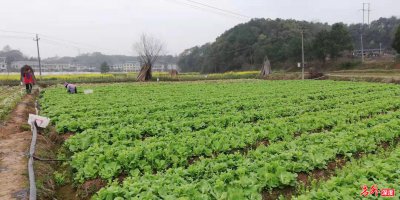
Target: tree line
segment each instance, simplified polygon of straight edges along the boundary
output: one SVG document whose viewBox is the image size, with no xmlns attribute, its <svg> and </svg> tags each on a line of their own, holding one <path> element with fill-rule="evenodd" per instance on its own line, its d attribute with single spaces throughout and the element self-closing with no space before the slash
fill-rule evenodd
<svg viewBox="0 0 400 200">
<path fill-rule="evenodd" d="M 359 48 L 361 31 L 363 27 L 364 41 L 364 48 L 381 48 L 391 49 L 395 31 L 400 21 L 395 17 L 391 18 L 380 18 L 369 25 L 354 24 L 348 25 L 341 23 L 330 25 L 326 23 L 318 23 L 302 21 L 277 19 L 273 20 L 269 19 L 253 19 L 246 23 L 240 24 L 222 34 L 214 42 L 190 48 L 181 53 L 178 61 L 178 65 L 182 71 L 186 72 L 219 73 L 219 72 L 260 69 L 266 56 L 267 56 L 275 69 L 285 69 L 293 67 L 297 62 L 301 61 L 301 32 L 304 32 L 304 40 L 305 56 L 308 61 L 314 60 L 321 61 L 323 65 L 327 58 L 335 59 L 342 56 L 344 52 Z"/>
<path fill-rule="evenodd" d="M 95 52 L 93 53 L 89 53 L 83 54 L 73 57 L 66 56 L 64 57 L 54 57 L 46 58 L 42 60 L 43 63 L 56 64 L 76 64 L 98 68 L 101 72 L 108 67 L 104 67 L 104 63 L 108 66 L 116 64 L 121 64 L 132 61 L 138 61 L 141 59 L 137 56 L 115 55 L 106 55 L 99 52 Z M 37 61 L 37 57 L 29 57 L 25 55 L 19 50 L 13 49 L 7 44 L 0 52 L 0 57 L 5 57 L 7 66 L 9 68 L 11 67 L 11 63 L 17 61 Z M 169 55 L 160 55 L 157 62 L 163 64 L 177 64 L 177 56 Z M 101 69 L 103 64 L 103 70 Z"/>
</svg>

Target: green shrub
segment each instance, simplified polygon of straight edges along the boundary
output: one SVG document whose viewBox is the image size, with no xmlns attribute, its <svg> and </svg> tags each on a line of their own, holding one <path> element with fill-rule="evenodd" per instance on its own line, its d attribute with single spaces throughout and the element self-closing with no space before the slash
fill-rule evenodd
<svg viewBox="0 0 400 200">
<path fill-rule="evenodd" d="M 65 176 L 61 173 L 57 172 L 54 172 L 54 179 L 57 186 L 61 186 L 65 185 L 66 181 L 66 180 Z"/>
<path fill-rule="evenodd" d="M 345 61 L 347 62 L 343 62 L 339 64 L 340 69 L 352 69 L 361 64 L 361 62 L 359 61 Z"/>
</svg>

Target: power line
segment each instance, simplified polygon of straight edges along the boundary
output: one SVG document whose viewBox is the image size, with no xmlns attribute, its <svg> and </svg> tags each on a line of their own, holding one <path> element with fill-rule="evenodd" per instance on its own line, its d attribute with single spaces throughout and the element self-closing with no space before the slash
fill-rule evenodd
<svg viewBox="0 0 400 200">
<path fill-rule="evenodd" d="M 58 38 L 51 36 L 43 34 L 38 33 L 43 37 L 46 37 L 54 40 L 58 40 L 60 41 L 72 43 L 80 45 L 89 46 L 97 48 L 99 48 L 92 45 L 80 43 L 76 42 L 63 39 Z M 0 32 L 4 32 L 11 33 L 21 34 L 36 35 L 36 33 L 29 32 L 17 31 L 6 30 L 0 29 Z"/>
<path fill-rule="evenodd" d="M 78 51 L 78 55 L 82 54 L 80 53 L 81 49 L 85 49 L 93 51 L 97 51 L 95 49 L 89 48 L 73 45 L 66 43 L 61 42 L 59 41 L 46 38 L 40 38 L 40 39 L 42 42 L 43 43 L 52 45 L 57 46 L 61 46 L 65 47 L 72 48 Z M 18 39 L 31 40 L 32 38 L 27 36 L 23 36 L 7 35 L 0 35 L 0 38 L 7 38 Z"/>
<path fill-rule="evenodd" d="M 239 16 L 245 18 L 251 19 L 251 17 L 245 15 L 232 11 L 224 9 L 219 8 L 211 5 L 195 1 L 191 0 L 186 0 L 186 1 L 194 3 L 200 5 L 210 8 L 220 11 L 234 15 Z"/>
<path fill-rule="evenodd" d="M 39 43 L 40 37 L 39 39 L 38 34 L 36 34 L 36 38 L 32 39 L 35 41 L 36 41 L 37 45 L 37 50 L 38 58 L 39 68 L 40 78 L 42 77 L 41 62 L 39 47 Z"/>
<path fill-rule="evenodd" d="M 215 9 L 216 7 L 213 9 L 212 10 L 212 6 L 207 6 L 201 5 L 203 6 L 193 4 L 193 3 L 184 2 L 176 0 L 169 0 L 169 1 L 189 7 L 200 10 L 215 13 L 213 14 L 217 14 L 221 16 L 234 18 L 239 20 L 243 20 L 243 18 L 245 17 L 234 14 L 231 14 L 235 12 L 229 11 L 230 12 L 222 11 L 224 9 Z M 247 17 L 245 18 L 249 18 L 251 17 Z"/>
<path fill-rule="evenodd" d="M 363 26 L 365 23 L 365 12 L 367 12 L 367 23 L 370 27 L 370 14 L 371 10 L 370 7 L 370 3 L 363 3 L 363 8 L 361 10 L 363 13 Z M 366 5 L 368 6 L 366 9 Z"/>
<path fill-rule="evenodd" d="M 36 33 L 27 32 L 17 31 L 13 31 L 0 29 L 0 32 L 14 33 L 21 34 L 35 35 Z"/>
<path fill-rule="evenodd" d="M 62 46 L 70 48 L 79 49 L 83 47 L 80 47 L 73 45 L 68 44 L 53 40 L 47 39 L 48 38 L 43 38 L 43 41 L 41 41 L 47 44 L 58 46 Z M 92 50 L 94 49 L 89 49 Z"/>
<path fill-rule="evenodd" d="M 76 49 L 81 48 L 83 48 L 77 46 L 64 43 L 58 41 L 45 38 L 40 38 L 43 40 L 42 42 L 49 44 L 60 46 L 71 47 Z M 0 35 L 0 38 L 5 38 L 18 39 L 31 40 L 32 38 L 33 37 L 26 36 L 10 35 Z M 8 32 L 12 32 L 14 31 L 10 31 Z M 93 50 L 92 48 L 91 50 Z"/>
<path fill-rule="evenodd" d="M 237 19 L 242 19 L 236 16 L 229 15 L 225 13 L 216 11 L 215 10 L 211 10 L 204 7 L 198 6 L 188 3 L 182 2 L 175 0 L 168 0 L 178 4 L 184 5 L 188 7 L 204 11 L 209 12 L 211 12 L 218 15 L 226 17 L 231 17 Z"/>
<path fill-rule="evenodd" d="M 85 49 L 93 51 L 98 51 L 97 48 L 93 47 L 92 48 L 86 47 L 84 47 L 80 45 L 74 45 L 69 43 L 77 43 L 75 42 L 68 42 L 65 40 L 58 41 L 55 39 L 50 39 L 47 37 L 51 37 L 46 35 L 46 37 L 42 37 L 41 40 L 43 43 L 59 46 L 70 47 L 76 49 Z M 30 35 L 34 33 L 22 32 L 16 31 L 12 31 L 0 30 L 0 32 L 13 33 L 17 35 L 0 35 L 0 38 L 4 38 L 21 39 L 31 40 L 31 37 L 27 36 L 21 36 L 18 34 L 25 34 Z"/>
<path fill-rule="evenodd" d="M 46 39 L 48 38 L 44 38 L 42 39 L 44 43 L 56 46 L 61 46 L 74 49 L 77 50 L 79 56 L 80 54 L 81 56 L 81 49 L 85 49 L 89 51 L 89 50 L 92 51 L 96 51 L 96 50 L 89 48 L 77 46 L 64 43 L 54 40 Z"/>
<path fill-rule="evenodd" d="M 47 44 L 58 46 L 62 46 L 71 48 L 76 49 L 79 51 L 81 50 L 79 49 L 85 49 L 93 51 L 97 51 L 95 49 L 83 47 L 81 46 L 73 45 L 66 43 L 55 40 L 50 39 L 46 38 L 41 38 L 41 41 Z M 26 36 L 8 35 L 0 35 L 0 38 L 5 38 L 18 39 L 31 40 L 31 37 Z M 16 33 L 13 31 L 8 31 L 6 32 L 11 32 Z"/>
<path fill-rule="evenodd" d="M 78 42 L 70 41 L 72 40 L 61 39 L 53 36 L 42 34 L 40 34 L 42 38 L 48 41 L 52 40 L 54 42 L 60 41 L 59 43 L 61 44 L 60 42 L 63 42 L 69 44 L 66 46 L 71 46 L 78 49 L 78 48 L 87 49 L 93 50 L 94 52 L 97 51 L 102 50 L 118 52 L 117 50 L 99 47 L 92 45 Z M 31 35 L 35 36 L 37 34 L 35 33 L 30 32 L 16 31 L 0 29 L 0 32 L 10 33 L 19 34 Z M 18 36 L 6 36 L 10 38 L 21 39 L 30 39 L 30 37 Z"/>
<path fill-rule="evenodd" d="M 31 39 L 31 37 L 25 36 L 17 36 L 13 35 L 15 36 L 11 35 L 0 35 L 1 38 L 5 38 L 20 39 Z"/>
<path fill-rule="evenodd" d="M 46 40 L 51 40 L 55 41 L 57 40 L 62 42 L 74 44 L 69 46 L 73 46 L 77 48 L 79 47 L 75 46 L 78 45 L 81 47 L 85 46 L 87 47 L 91 47 L 86 49 L 90 49 L 94 50 L 95 49 L 101 49 L 109 51 L 117 51 L 113 49 L 110 49 L 99 47 L 92 45 L 84 43 L 72 41 L 71 40 L 61 39 L 53 36 L 45 35 L 41 34 L 42 38 L 43 36 L 49 38 Z M 91 48 L 95 48 L 93 49 Z"/>
</svg>

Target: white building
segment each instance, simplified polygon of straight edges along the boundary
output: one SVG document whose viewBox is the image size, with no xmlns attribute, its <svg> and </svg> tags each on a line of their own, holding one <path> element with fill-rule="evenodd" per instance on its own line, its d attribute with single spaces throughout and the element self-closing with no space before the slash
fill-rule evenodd
<svg viewBox="0 0 400 200">
<path fill-rule="evenodd" d="M 44 63 L 41 67 L 43 72 L 49 72 L 66 71 L 70 71 L 70 69 L 71 69 L 73 65 L 69 64 L 51 64 Z"/>
<path fill-rule="evenodd" d="M 141 67 L 140 68 L 140 63 L 137 61 L 131 61 L 121 64 L 112 65 L 110 68 L 111 71 L 118 72 L 139 72 Z"/>
<path fill-rule="evenodd" d="M 24 65 L 28 65 L 32 67 L 34 71 L 39 71 L 39 66 L 37 61 L 16 61 L 11 63 L 11 70 L 15 71 L 19 71 Z"/>
<path fill-rule="evenodd" d="M 165 66 L 164 65 L 159 63 L 155 63 L 152 67 L 152 71 L 155 72 L 161 72 L 165 71 Z"/>
<path fill-rule="evenodd" d="M 159 63 L 155 63 L 152 69 L 153 71 L 158 72 L 167 72 L 171 70 L 175 70 L 177 69 L 177 65 L 175 64 L 171 64 Z"/>
<path fill-rule="evenodd" d="M 139 72 L 141 68 L 141 65 L 139 61 L 131 61 L 121 64 L 116 64 L 111 66 L 110 69 L 111 71 L 116 72 Z M 159 63 L 155 63 L 152 68 L 152 71 L 157 72 L 164 72 L 175 69 L 176 70 L 177 69 L 177 65 L 175 64 L 169 64 Z"/>
<path fill-rule="evenodd" d="M 52 64 L 48 63 L 41 63 L 41 68 L 42 72 L 72 72 L 76 71 L 85 72 L 94 71 L 97 69 L 94 67 L 90 67 L 81 65 L 69 64 L 56 63 Z M 35 71 L 39 72 L 39 65 L 37 61 L 17 61 L 11 63 L 11 69 L 14 71 L 19 71 L 24 65 L 28 65 L 32 67 Z"/>
<path fill-rule="evenodd" d="M 131 61 L 121 64 L 116 64 L 111 66 L 110 69 L 111 71 L 116 72 L 139 72 L 141 68 L 141 66 L 140 62 L 136 61 Z M 171 64 L 155 63 L 152 68 L 152 71 L 157 72 L 165 72 L 173 69 L 177 69 L 177 65 L 175 64 Z"/>
<path fill-rule="evenodd" d="M 76 71 L 81 72 L 87 72 L 94 71 L 97 69 L 94 67 L 92 67 L 84 65 L 76 64 L 78 65 L 74 65 L 74 66 L 76 70 Z"/>
<path fill-rule="evenodd" d="M 173 70 L 177 70 L 178 68 L 176 64 L 167 64 L 165 67 L 166 70 L 168 71 Z"/>
<path fill-rule="evenodd" d="M 0 57 L 0 71 L 7 71 L 7 67 L 6 58 L 4 57 Z"/>
</svg>

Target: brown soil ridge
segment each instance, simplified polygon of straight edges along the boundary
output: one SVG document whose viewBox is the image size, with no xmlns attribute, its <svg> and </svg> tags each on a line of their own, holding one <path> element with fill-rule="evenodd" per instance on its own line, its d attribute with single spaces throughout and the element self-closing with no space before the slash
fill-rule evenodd
<svg viewBox="0 0 400 200">
<path fill-rule="evenodd" d="M 32 137 L 29 126 L 27 123 L 29 113 L 35 113 L 34 104 L 35 95 L 25 95 L 21 101 L 11 113 L 5 124 L 0 126 L 0 200 L 12 199 L 23 200 L 28 199 L 28 188 L 29 188 L 27 172 L 27 155 L 31 140 Z"/>
</svg>

